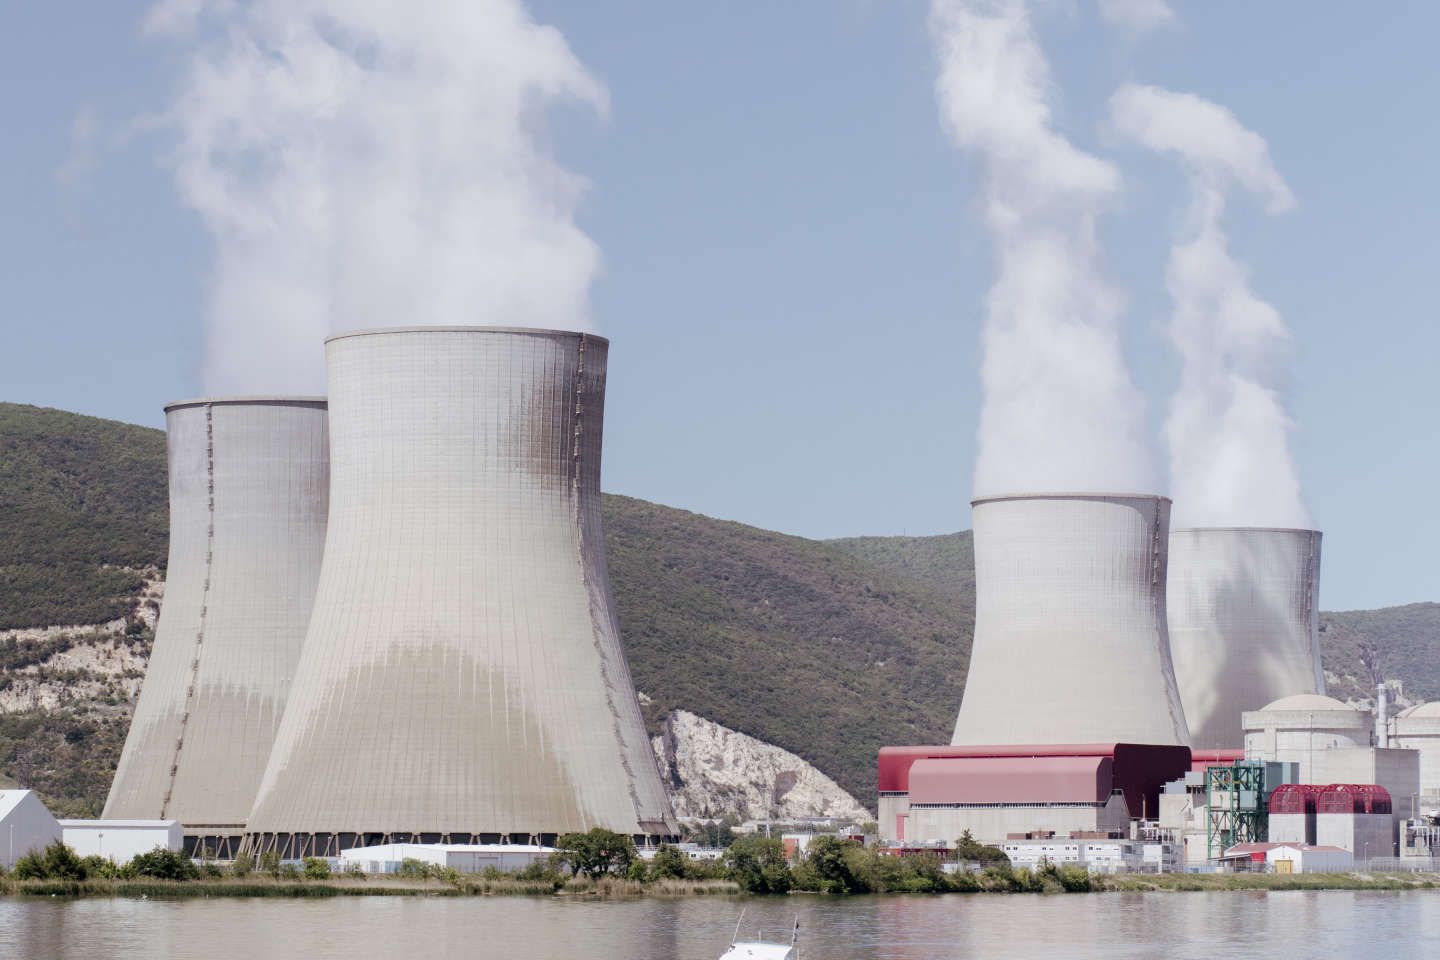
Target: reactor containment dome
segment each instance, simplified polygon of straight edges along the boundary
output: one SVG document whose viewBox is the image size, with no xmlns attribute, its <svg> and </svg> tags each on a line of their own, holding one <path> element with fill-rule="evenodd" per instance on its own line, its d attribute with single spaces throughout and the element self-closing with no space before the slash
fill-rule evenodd
<svg viewBox="0 0 1440 960">
<path fill-rule="evenodd" d="M 608 342 L 592 335 L 533 329 L 424 327 L 332 336 L 326 345 L 331 421 L 332 484 L 330 524 L 315 606 L 287 709 L 247 828 L 251 848 L 288 856 L 325 855 L 373 843 L 526 841 L 599 826 L 629 835 L 672 836 L 678 831 L 644 727 L 620 639 L 607 575 L 601 515 L 600 472 Z"/>
<path fill-rule="evenodd" d="M 233 398 L 189 401 L 166 406 L 170 518 L 166 588 L 148 670 L 104 812 L 105 819 L 178 819 L 184 827 L 187 847 L 205 846 L 218 856 L 232 855 L 240 840 L 278 728 L 307 626 L 319 576 L 326 529 L 329 471 L 326 402 L 316 398 Z"/>
<path fill-rule="evenodd" d="M 1325 693 L 1318 633 L 1318 599 L 1322 533 L 1310 530 L 1245 528 L 1193 528 L 1176 530 L 1171 534 L 1168 599 L 1170 641 L 1177 681 L 1195 749 L 1234 748 L 1245 743 L 1241 716 L 1287 696 Z"/>
<path fill-rule="evenodd" d="M 1155 495 L 1037 494 L 980 498 L 973 503 L 976 617 L 971 661 L 952 743 L 960 746 L 1092 742 L 1186 745 L 1189 737 L 1171 663 L 1166 614 L 1166 571 L 1170 500 Z"/>
</svg>

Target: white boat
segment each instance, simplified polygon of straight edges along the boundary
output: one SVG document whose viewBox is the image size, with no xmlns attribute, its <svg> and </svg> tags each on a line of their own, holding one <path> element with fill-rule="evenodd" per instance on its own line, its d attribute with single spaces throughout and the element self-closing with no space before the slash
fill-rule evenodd
<svg viewBox="0 0 1440 960">
<path fill-rule="evenodd" d="M 793 927 L 791 939 L 788 944 L 766 942 L 762 940 L 742 941 L 738 940 L 740 928 L 744 915 L 743 911 L 736 926 L 736 930 L 729 947 L 718 960 L 800 960 L 797 945 L 799 923 L 797 918 Z"/>
</svg>

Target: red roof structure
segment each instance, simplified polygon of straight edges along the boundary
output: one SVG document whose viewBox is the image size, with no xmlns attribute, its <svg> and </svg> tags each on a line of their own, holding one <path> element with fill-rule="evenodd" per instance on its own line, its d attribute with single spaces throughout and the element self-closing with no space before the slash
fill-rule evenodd
<svg viewBox="0 0 1440 960">
<path fill-rule="evenodd" d="M 911 803 L 1104 803 L 1111 793 L 1113 780 L 1113 759 L 1101 756 L 1067 757 L 1030 758 L 996 757 L 921 759 L 912 765 L 909 776 Z"/>
<path fill-rule="evenodd" d="M 1323 788 L 1316 799 L 1316 811 L 1320 814 L 1392 814 L 1392 798 L 1384 787 L 1372 784 L 1333 784 Z"/>
<path fill-rule="evenodd" d="M 994 793 L 1000 789 L 996 776 L 1023 777 L 1019 770 L 1033 766 L 1033 773 L 1023 774 L 1024 786 L 1018 781 L 1002 789 L 1014 792 L 1030 791 L 1047 782 L 1062 795 L 1077 796 L 1080 776 L 1100 776 L 1097 764 L 1069 766 L 1053 762 L 1060 759 L 1109 760 L 1109 782 L 1092 802 L 1103 802 L 1115 788 L 1123 791 L 1131 816 L 1154 816 L 1158 811 L 1158 796 L 1164 784 L 1183 777 L 1191 766 L 1191 750 L 1185 746 L 1129 744 L 1059 744 L 1051 745 L 939 746 L 902 746 L 882 748 L 879 754 L 878 787 L 881 793 L 910 794 L 913 802 L 1037 802 L 1024 800 L 915 800 L 912 777 L 923 771 L 925 796 L 938 797 L 942 788 L 960 797 Z M 965 761 L 983 759 L 1017 761 L 1007 765 L 956 765 L 946 772 L 937 764 L 919 765 L 920 761 Z M 972 775 L 980 781 L 973 788 L 962 782 Z M 1047 802 L 1065 802 L 1056 797 L 1050 797 Z"/>
<path fill-rule="evenodd" d="M 1212 766 L 1231 766 L 1237 761 L 1245 759 L 1244 749 L 1216 749 L 1192 750 L 1191 771 L 1202 773 Z"/>
<path fill-rule="evenodd" d="M 1316 802 L 1322 788 L 1312 784 L 1281 784 L 1271 794 L 1268 805 L 1269 813 L 1273 815 L 1298 814 L 1313 814 L 1316 810 Z"/>
</svg>

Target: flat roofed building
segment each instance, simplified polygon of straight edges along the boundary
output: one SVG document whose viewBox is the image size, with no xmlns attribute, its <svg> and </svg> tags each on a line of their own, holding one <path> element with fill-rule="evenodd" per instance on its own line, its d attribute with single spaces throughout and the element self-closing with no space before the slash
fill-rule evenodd
<svg viewBox="0 0 1440 960">
<path fill-rule="evenodd" d="M 890 747 L 881 750 L 879 764 L 880 822 L 881 838 L 888 844 L 942 841 L 951 845 L 967 830 L 980 842 L 997 842 L 1014 833 L 1049 832 L 1057 833 L 1125 831 L 1132 817 L 1157 817 L 1162 785 L 1183 775 L 1190 767 L 1190 750 L 1184 746 L 1120 744 Z"/>
</svg>

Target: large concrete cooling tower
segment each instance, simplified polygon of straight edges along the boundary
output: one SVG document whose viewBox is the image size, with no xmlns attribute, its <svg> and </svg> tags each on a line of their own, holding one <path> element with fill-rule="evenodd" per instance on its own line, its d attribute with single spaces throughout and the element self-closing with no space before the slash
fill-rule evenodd
<svg viewBox="0 0 1440 960">
<path fill-rule="evenodd" d="M 148 671 L 104 813 L 107 819 L 180 819 L 192 848 L 201 839 L 223 856 L 241 836 L 267 761 L 305 633 L 320 569 L 326 526 L 329 467 L 325 400 L 321 399 L 243 398 L 199 400 L 166 407 L 169 470 L 170 538 L 166 590 Z"/>
<path fill-rule="evenodd" d="M 1177 680 L 1195 748 L 1237 748 L 1243 745 L 1242 712 L 1259 710 L 1271 702 L 1292 695 L 1325 692 L 1318 636 L 1318 592 L 1322 534 L 1307 530 L 1239 528 L 1176 529 L 1171 538 L 1168 601 L 1170 638 Z"/>
<path fill-rule="evenodd" d="M 651 751 L 622 649 L 608 583 L 601 518 L 600 463 L 608 341 L 589 335 L 527 329 L 430 327 L 345 334 L 327 340 L 333 470 L 330 527 L 315 608 L 289 703 L 247 830 L 253 847 L 291 855 L 331 853 L 357 845 L 408 840 L 470 842 L 542 837 L 599 826 L 631 835 L 673 836 L 676 825 Z"/>
<path fill-rule="evenodd" d="M 1170 500 L 1154 496 L 1058 494 L 982 498 L 973 503 L 977 618 L 970 666 L 952 743 L 959 745 L 1095 743 L 1186 744 L 1188 735 L 1171 663 L 1166 622 L 1166 563 Z"/>
</svg>

